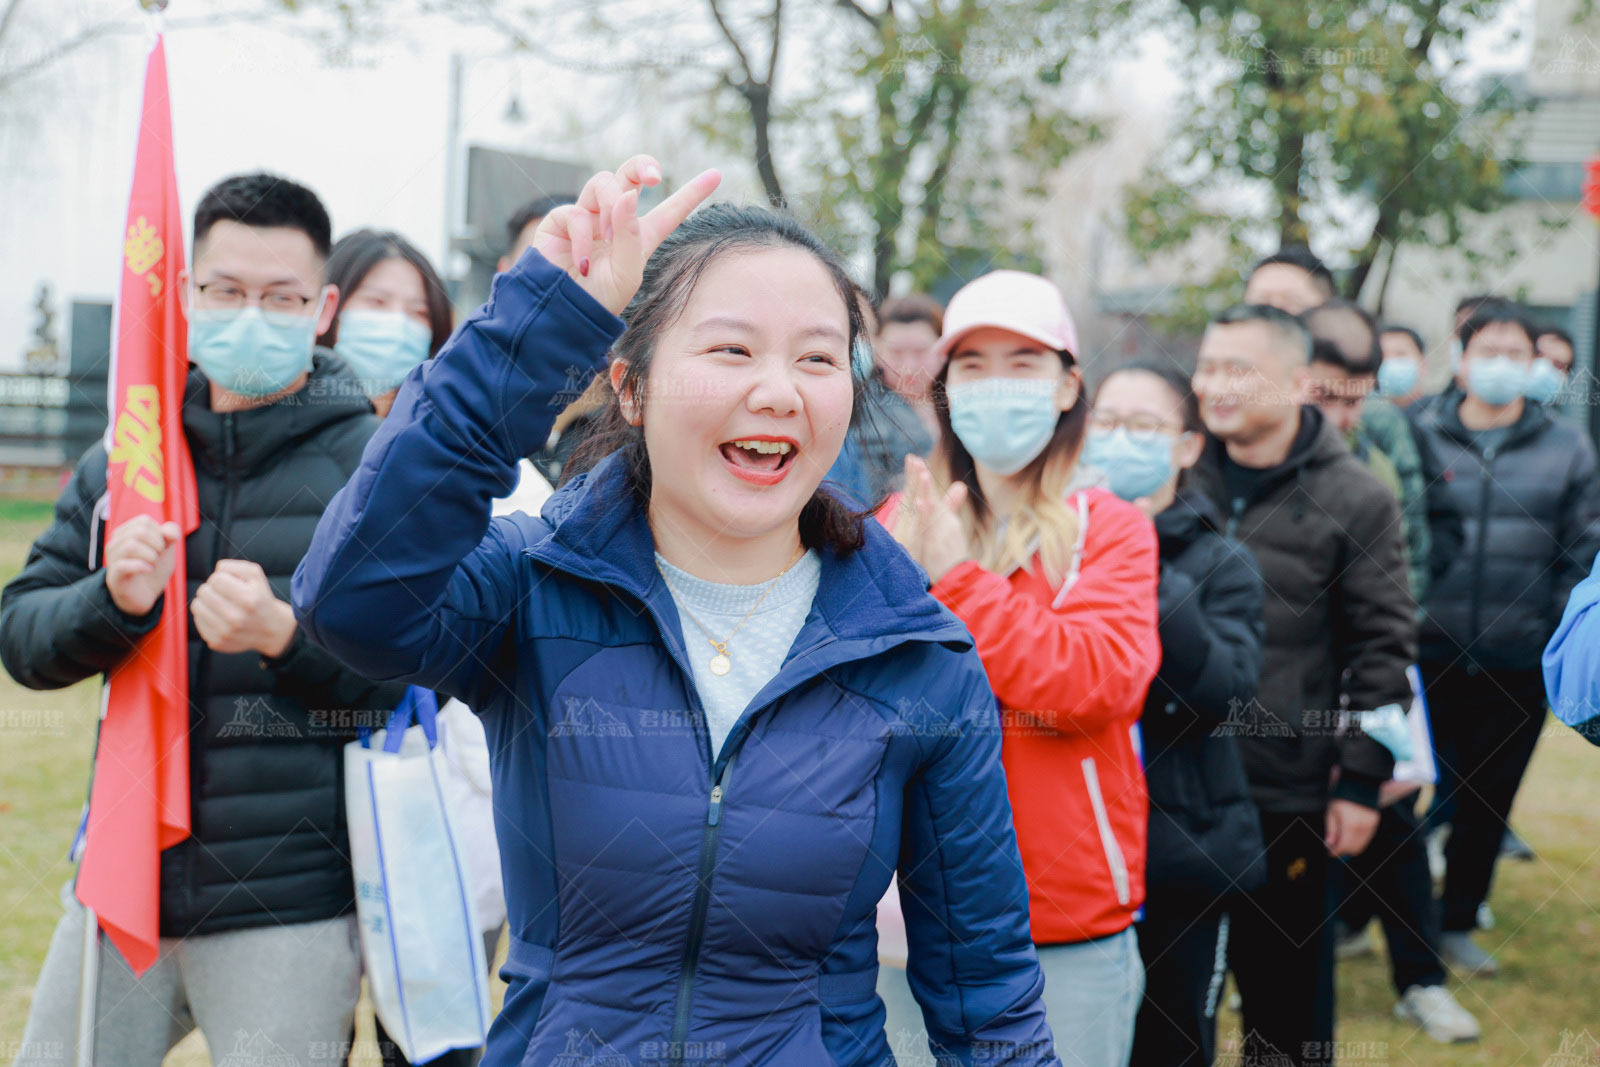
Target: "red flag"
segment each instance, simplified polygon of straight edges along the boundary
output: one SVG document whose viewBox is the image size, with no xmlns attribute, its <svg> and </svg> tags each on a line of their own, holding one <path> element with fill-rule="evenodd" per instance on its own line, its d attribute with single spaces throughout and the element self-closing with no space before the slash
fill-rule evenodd
<svg viewBox="0 0 1600 1067">
<path fill-rule="evenodd" d="M 148 58 L 133 183 L 127 218 L 110 383 L 110 421 L 107 434 L 109 515 L 107 533 L 138 514 L 178 523 L 186 535 L 199 526 L 194 471 L 180 416 L 187 369 L 186 332 L 177 283 L 184 264 L 182 227 L 175 175 L 170 107 L 163 39 L 158 35 Z M 176 565 L 166 587 L 160 622 L 109 675 L 95 759 L 87 825 L 76 883 L 77 898 L 95 911 L 103 928 L 136 973 L 143 973 L 157 958 L 159 929 L 159 853 L 189 835 L 187 602 L 183 544 L 178 541 Z"/>
<path fill-rule="evenodd" d="M 1600 155 L 1589 160 L 1585 165 L 1586 173 L 1586 178 L 1583 184 L 1581 194 L 1581 204 L 1585 211 L 1600 221 Z"/>
</svg>

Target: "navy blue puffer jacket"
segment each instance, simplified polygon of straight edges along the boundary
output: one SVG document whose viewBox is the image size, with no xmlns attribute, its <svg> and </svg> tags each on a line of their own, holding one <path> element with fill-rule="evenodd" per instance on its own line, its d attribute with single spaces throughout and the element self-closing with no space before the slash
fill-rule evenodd
<svg viewBox="0 0 1600 1067">
<path fill-rule="evenodd" d="M 490 502 L 514 485 L 517 460 L 546 440 L 561 389 L 598 369 L 623 323 L 532 251 L 496 282 L 490 303 L 469 318 L 438 357 L 411 374 L 355 476 L 330 506 L 293 584 L 296 613 L 312 638 L 372 678 L 408 680 L 460 698 L 482 714 L 488 736 L 511 935 L 507 999 L 490 1035 L 486 1065 L 600 1062 L 806 1066 L 891 1064 L 877 995 L 875 906 L 898 866 L 912 950 L 909 971 L 936 1049 L 961 1064 L 1054 1064 L 1002 766 L 996 707 L 966 629 L 926 593 L 924 575 L 875 523 L 862 550 L 843 558 L 823 548 L 819 591 L 793 649 L 713 759 L 675 608 L 653 562 L 653 536 L 615 455 L 552 497 L 541 514 L 490 518 Z"/>
</svg>

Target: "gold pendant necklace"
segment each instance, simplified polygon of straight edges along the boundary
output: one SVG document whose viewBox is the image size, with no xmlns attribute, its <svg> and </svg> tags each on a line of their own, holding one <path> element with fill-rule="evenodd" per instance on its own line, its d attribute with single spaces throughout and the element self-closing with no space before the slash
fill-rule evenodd
<svg viewBox="0 0 1600 1067">
<path fill-rule="evenodd" d="M 731 654 L 728 649 L 728 643 L 760 605 L 771 590 L 806 552 L 803 543 L 780 574 L 770 581 L 745 615 L 727 636 L 720 641 L 715 638 L 710 631 L 686 605 L 680 605 L 685 613 L 702 631 L 716 653 L 707 664 L 712 673 L 720 677 L 728 674 L 732 667 Z M 658 570 L 671 590 L 672 584 L 658 564 Z"/>
</svg>

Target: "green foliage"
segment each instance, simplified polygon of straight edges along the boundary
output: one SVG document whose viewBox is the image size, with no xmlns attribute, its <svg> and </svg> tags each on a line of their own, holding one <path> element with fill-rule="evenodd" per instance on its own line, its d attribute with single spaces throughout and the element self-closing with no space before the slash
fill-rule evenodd
<svg viewBox="0 0 1600 1067">
<path fill-rule="evenodd" d="M 1127 232 L 1135 247 L 1148 256 L 1172 250 L 1200 236 L 1221 241 L 1228 253 L 1219 276 L 1195 283 L 1201 292 L 1237 291 L 1238 278 L 1258 247 L 1317 240 L 1318 249 L 1337 266 L 1349 266 L 1345 285 L 1350 295 L 1358 294 L 1380 255 L 1400 244 L 1457 245 L 1471 216 L 1492 211 L 1508 200 L 1503 178 L 1517 164 L 1513 120 L 1527 108 L 1504 88 L 1469 85 L 1461 73 L 1462 36 L 1498 12 L 1505 0 L 1309 0 L 1289 6 L 1274 0 L 1182 0 L 1181 39 L 1191 91 L 1181 107 L 1170 146 L 1128 196 Z M 1184 305 L 1190 315 L 1208 302 L 1190 293 Z"/>
</svg>

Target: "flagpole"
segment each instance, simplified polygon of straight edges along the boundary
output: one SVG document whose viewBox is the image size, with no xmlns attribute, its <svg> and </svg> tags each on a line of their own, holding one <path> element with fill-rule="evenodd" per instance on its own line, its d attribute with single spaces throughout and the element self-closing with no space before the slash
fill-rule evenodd
<svg viewBox="0 0 1600 1067">
<path fill-rule="evenodd" d="M 84 933 L 81 949 L 79 1014 L 75 1055 L 75 1067 L 93 1067 L 95 1047 L 100 945 L 101 938 L 98 917 L 92 908 L 83 907 Z"/>
<path fill-rule="evenodd" d="M 98 916 L 93 908 L 83 906 L 84 926 L 80 957 L 80 981 L 78 1022 L 75 1045 L 75 1067 L 93 1067 L 95 1056 L 100 960 L 102 937 Z M 140 7 L 146 12 L 153 39 L 159 39 L 163 29 L 163 16 L 169 0 L 139 0 Z"/>
</svg>

